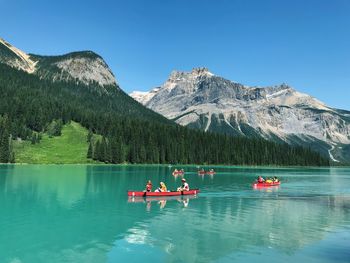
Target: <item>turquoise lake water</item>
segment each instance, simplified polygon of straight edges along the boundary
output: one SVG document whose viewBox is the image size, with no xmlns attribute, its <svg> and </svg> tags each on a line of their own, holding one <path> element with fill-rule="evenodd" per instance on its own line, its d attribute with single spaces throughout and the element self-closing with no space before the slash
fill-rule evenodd
<svg viewBox="0 0 350 263">
<path fill-rule="evenodd" d="M 186 169 L 185 177 L 192 188 L 200 188 L 201 192 L 197 197 L 157 198 L 127 198 L 127 189 L 142 190 L 148 178 L 155 184 L 163 180 L 171 190 L 181 185 L 181 176 L 175 177 L 170 174 L 173 168 L 152 166 L 32 165 L 0 165 L 0 263 L 78 262 L 90 263 L 111 262 L 309 262 L 350 262 L 350 168 L 262 168 L 216 167 L 217 174 L 200 176 L 196 174 L 197 167 L 176 167 Z M 256 190 L 250 184 L 258 176 L 278 176 L 282 181 L 281 186 Z"/>
</svg>

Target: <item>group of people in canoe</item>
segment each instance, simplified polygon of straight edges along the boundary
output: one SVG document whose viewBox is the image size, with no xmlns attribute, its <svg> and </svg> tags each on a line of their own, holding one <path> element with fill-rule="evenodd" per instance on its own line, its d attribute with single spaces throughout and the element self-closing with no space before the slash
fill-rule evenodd
<svg viewBox="0 0 350 263">
<path fill-rule="evenodd" d="M 214 169 L 204 170 L 204 168 L 202 168 L 197 171 L 197 172 L 199 175 L 208 174 L 215 174 L 215 173 Z M 184 175 L 185 173 L 184 169 L 173 169 L 175 170 L 171 173 L 174 175 Z"/>
<path fill-rule="evenodd" d="M 275 183 L 279 182 L 279 179 L 275 176 L 271 178 L 266 177 L 265 180 L 262 176 L 258 176 L 257 180 L 255 181 L 258 183 Z"/>
<path fill-rule="evenodd" d="M 182 178 L 181 181 L 182 181 L 182 185 L 181 186 L 177 188 L 177 191 L 189 191 L 189 186 L 185 178 Z M 164 182 L 160 182 L 159 186 L 156 188 L 154 192 L 169 192 Z M 148 180 L 148 181 L 145 188 L 144 192 L 151 192 L 153 186 L 151 180 Z"/>
<path fill-rule="evenodd" d="M 176 175 L 184 175 L 185 172 L 184 169 L 181 169 L 177 170 L 179 169 L 174 169 L 173 173 L 171 174 Z"/>
<path fill-rule="evenodd" d="M 204 170 L 204 168 L 200 168 L 202 169 L 198 170 L 198 174 L 200 175 L 209 174 L 215 174 L 215 173 L 214 169 L 210 169 L 207 171 Z"/>
</svg>

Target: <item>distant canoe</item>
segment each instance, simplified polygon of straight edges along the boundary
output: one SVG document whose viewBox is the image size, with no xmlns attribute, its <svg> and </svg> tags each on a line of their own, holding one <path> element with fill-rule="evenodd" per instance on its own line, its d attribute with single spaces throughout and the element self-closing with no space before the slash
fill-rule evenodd
<svg viewBox="0 0 350 263">
<path fill-rule="evenodd" d="M 198 175 L 203 175 L 207 174 L 208 175 L 213 175 L 217 172 L 213 171 L 198 171 Z"/>
<path fill-rule="evenodd" d="M 186 173 L 183 171 L 175 171 L 171 174 L 174 175 L 183 175 Z"/>
<path fill-rule="evenodd" d="M 133 191 L 129 190 L 128 192 L 128 196 L 139 196 L 143 197 L 160 196 L 172 196 L 191 195 L 195 195 L 199 193 L 201 191 L 198 189 L 192 189 L 188 191 L 179 191 L 161 192 L 149 192 L 137 191 Z"/>
<path fill-rule="evenodd" d="M 253 187 L 256 188 L 264 187 L 279 186 L 281 184 L 280 180 L 279 182 L 265 183 L 267 182 L 259 183 L 253 183 Z"/>
</svg>

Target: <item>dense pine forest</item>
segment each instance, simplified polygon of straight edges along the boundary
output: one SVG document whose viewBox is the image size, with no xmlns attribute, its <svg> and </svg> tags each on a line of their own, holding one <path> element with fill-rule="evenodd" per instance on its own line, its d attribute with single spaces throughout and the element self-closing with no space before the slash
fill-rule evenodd
<svg viewBox="0 0 350 263">
<path fill-rule="evenodd" d="M 147 109 L 132 99 L 116 86 L 100 87 L 97 83 L 89 86 L 83 85 L 76 82 L 52 82 L 0 64 L 0 162 L 15 162 L 15 158 L 12 148 L 12 141 L 17 139 L 30 140 L 33 144 L 40 143 L 41 134 L 45 132 L 53 136 L 59 136 L 62 126 L 70 121 L 74 121 L 79 123 L 89 130 L 87 140 L 89 144 L 88 157 L 105 163 L 171 163 L 194 164 L 230 164 L 263 165 L 329 165 L 328 159 L 309 149 L 298 147 L 292 147 L 286 144 L 278 144 L 259 139 L 250 139 L 202 132 L 179 126 L 159 115 Z M 95 133 L 102 136 L 93 136 Z"/>
</svg>

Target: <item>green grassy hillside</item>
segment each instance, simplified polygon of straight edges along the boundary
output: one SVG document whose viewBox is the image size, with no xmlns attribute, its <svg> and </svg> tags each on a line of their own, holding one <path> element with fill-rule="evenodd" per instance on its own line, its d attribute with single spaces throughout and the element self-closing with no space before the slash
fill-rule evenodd
<svg viewBox="0 0 350 263">
<path fill-rule="evenodd" d="M 47 134 L 43 134 L 42 140 L 37 144 L 32 144 L 28 141 L 16 141 L 14 146 L 16 163 L 40 163 L 45 164 L 52 163 L 56 164 L 75 163 L 88 163 L 92 161 L 86 158 L 86 156 L 88 147 L 87 136 L 88 131 L 78 123 L 72 122 L 63 127 L 61 136 L 50 138 Z"/>
</svg>

